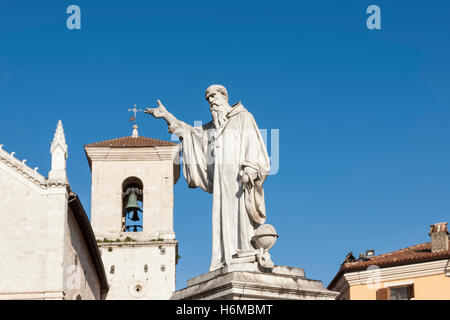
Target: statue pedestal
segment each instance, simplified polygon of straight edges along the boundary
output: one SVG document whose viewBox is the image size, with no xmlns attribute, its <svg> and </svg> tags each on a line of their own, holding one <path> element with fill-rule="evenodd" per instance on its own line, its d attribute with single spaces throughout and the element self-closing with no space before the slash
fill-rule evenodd
<svg viewBox="0 0 450 320">
<path fill-rule="evenodd" d="M 252 263 L 233 264 L 188 280 L 188 286 L 175 292 L 171 299 L 176 300 L 241 300 L 250 299 L 254 300 L 273 299 L 306 300 L 334 300 L 339 293 L 328 290 L 324 287 L 321 281 L 306 279 L 305 274 L 303 269 L 283 266 L 276 266 L 269 272 L 262 271 L 256 262 Z"/>
</svg>

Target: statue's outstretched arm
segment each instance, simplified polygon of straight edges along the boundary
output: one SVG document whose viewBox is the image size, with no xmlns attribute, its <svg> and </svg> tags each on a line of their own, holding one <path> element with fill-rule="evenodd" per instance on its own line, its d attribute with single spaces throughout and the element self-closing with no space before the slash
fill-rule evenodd
<svg viewBox="0 0 450 320">
<path fill-rule="evenodd" d="M 182 137 L 183 133 L 186 128 L 190 127 L 189 125 L 182 121 L 177 119 L 174 115 L 167 111 L 167 110 L 161 102 L 160 100 L 157 100 L 158 104 L 158 108 L 148 108 L 143 112 L 149 114 L 156 118 L 163 118 L 167 123 L 169 128 L 169 132 L 176 134 L 178 137 Z"/>
</svg>

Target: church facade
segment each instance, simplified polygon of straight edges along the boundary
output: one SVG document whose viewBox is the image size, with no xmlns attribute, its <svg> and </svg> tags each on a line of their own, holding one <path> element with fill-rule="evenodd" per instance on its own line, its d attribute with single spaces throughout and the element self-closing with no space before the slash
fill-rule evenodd
<svg viewBox="0 0 450 320">
<path fill-rule="evenodd" d="M 0 217 L 4 222 L 0 236 L 0 255 L 2 259 L 0 266 L 0 299 L 104 299 L 108 291 L 108 284 L 102 261 L 90 223 L 78 197 L 72 190 L 67 178 L 66 169 L 67 148 L 62 123 L 59 121 L 50 151 L 52 156 L 51 169 L 47 178 L 40 174 L 37 168 L 33 169 L 26 165 L 26 160 L 19 161 L 13 154 L 0 149 L 0 190 L 1 198 Z"/>
<path fill-rule="evenodd" d="M 51 147 L 51 168 L 47 178 L 26 165 L 26 160 L 21 161 L 0 147 L 0 191 L 2 202 L 0 213 L 1 221 L 14 221 L 14 223 L 6 223 L 0 236 L 0 254 L 3 258 L 0 268 L 0 299 L 67 300 L 105 300 L 170 299 L 175 289 L 175 269 L 178 258 L 178 245 L 173 228 L 173 187 L 180 175 L 179 158 L 179 146 L 174 143 L 139 136 L 136 125 L 131 136 L 89 144 L 84 147 L 92 175 L 91 216 L 90 222 L 77 194 L 72 191 L 66 172 L 66 160 L 68 153 L 63 127 L 59 121 Z"/>
</svg>

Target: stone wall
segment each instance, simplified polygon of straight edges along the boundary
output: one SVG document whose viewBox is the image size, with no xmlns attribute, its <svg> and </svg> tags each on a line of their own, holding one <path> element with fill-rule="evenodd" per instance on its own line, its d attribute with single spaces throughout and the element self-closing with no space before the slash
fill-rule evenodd
<svg viewBox="0 0 450 320">
<path fill-rule="evenodd" d="M 105 238 L 116 237 L 121 231 L 122 205 L 122 183 L 129 177 L 138 177 L 144 184 L 143 193 L 143 219 L 144 233 L 151 238 L 159 238 L 161 234 L 168 235 L 173 234 L 173 165 L 171 161 L 162 162 L 152 161 L 145 162 L 139 161 L 126 160 L 124 161 L 92 161 L 92 196 L 91 213 L 92 225 L 97 238 L 101 239 Z"/>
<path fill-rule="evenodd" d="M 1 197 L 0 216 L 2 223 L 2 229 L 0 233 L 0 256 L 2 260 L 0 264 L 0 298 L 15 298 L 42 297 L 45 290 L 46 278 L 46 244 L 47 222 L 47 196 L 46 191 L 26 178 L 3 162 L 0 162 L 0 193 Z"/>
<path fill-rule="evenodd" d="M 1 197 L 0 216 L 2 223 L 2 230 L 0 234 L 0 256 L 3 260 L 0 264 L 0 299 L 74 299 L 78 296 L 82 299 L 100 299 L 100 282 L 79 227 L 72 213 L 68 208 L 68 193 L 66 184 L 55 184 L 47 185 L 47 180 L 2 150 L 0 150 L 0 193 Z M 76 273 L 75 264 L 80 268 Z"/>
<path fill-rule="evenodd" d="M 166 300 L 170 298 L 175 289 L 176 241 L 150 241 L 148 242 L 123 242 L 103 243 L 99 244 L 105 269 L 110 287 L 107 297 L 108 301 L 118 299 L 124 300 L 131 299 L 155 299 Z"/>
<path fill-rule="evenodd" d="M 91 216 L 92 226 L 99 244 L 105 269 L 110 287 L 106 299 L 169 299 L 175 289 L 175 270 L 177 250 L 177 243 L 173 229 L 173 185 L 177 179 L 174 175 L 174 158 L 177 154 L 178 147 L 174 146 L 166 147 L 113 148 L 105 147 L 87 147 L 86 151 L 91 164 L 92 178 L 92 191 Z M 143 230 L 139 232 L 122 232 L 123 200 L 123 184 L 125 180 L 133 177 L 139 178 L 143 185 L 143 222 Z"/>
<path fill-rule="evenodd" d="M 92 260 L 78 224 L 76 221 L 70 208 L 67 218 L 67 223 L 65 229 L 64 272 L 64 290 L 65 294 L 64 298 L 70 300 L 79 298 L 83 300 L 100 299 L 100 283 Z"/>
</svg>

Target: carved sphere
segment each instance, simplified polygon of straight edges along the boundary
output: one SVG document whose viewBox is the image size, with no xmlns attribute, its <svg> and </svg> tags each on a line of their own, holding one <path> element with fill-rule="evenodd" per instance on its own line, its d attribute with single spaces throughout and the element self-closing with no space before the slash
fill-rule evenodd
<svg viewBox="0 0 450 320">
<path fill-rule="evenodd" d="M 278 237 L 278 233 L 277 235 L 275 228 L 272 225 L 268 224 L 263 224 L 258 227 L 255 231 L 255 233 L 253 237 L 252 238 L 253 245 L 254 245 L 256 249 L 261 249 L 261 248 L 267 251 L 268 250 L 273 247 Z"/>
</svg>

